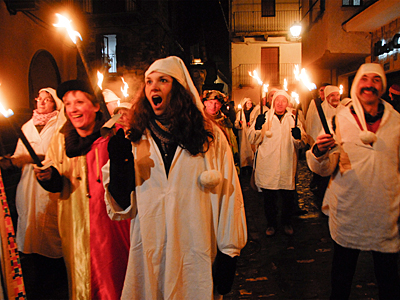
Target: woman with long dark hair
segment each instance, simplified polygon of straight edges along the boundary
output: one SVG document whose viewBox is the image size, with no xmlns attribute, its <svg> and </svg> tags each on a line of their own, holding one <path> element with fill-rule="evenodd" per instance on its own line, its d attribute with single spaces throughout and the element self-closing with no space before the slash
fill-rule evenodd
<svg viewBox="0 0 400 300">
<path fill-rule="evenodd" d="M 246 225 L 242 195 L 229 144 L 221 130 L 203 115 L 203 105 L 183 61 L 177 57 L 169 57 L 154 62 L 145 73 L 145 86 L 142 94 L 133 106 L 132 122 L 126 138 L 121 130 L 112 138 L 108 146 L 110 161 L 103 169 L 103 173 L 109 216 L 116 220 L 131 218 L 131 241 L 128 268 L 123 291 L 122 299 L 214 299 L 230 291 L 234 276 L 236 259 L 247 240 Z"/>
</svg>

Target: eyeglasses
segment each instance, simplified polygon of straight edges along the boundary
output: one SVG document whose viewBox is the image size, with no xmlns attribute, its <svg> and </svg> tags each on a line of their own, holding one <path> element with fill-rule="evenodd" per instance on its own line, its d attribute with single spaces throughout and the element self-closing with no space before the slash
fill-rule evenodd
<svg viewBox="0 0 400 300">
<path fill-rule="evenodd" d="M 50 98 L 43 98 L 45 99 L 41 98 L 35 98 L 35 101 L 38 102 L 43 101 L 45 104 L 49 102 L 55 102 Z"/>
</svg>

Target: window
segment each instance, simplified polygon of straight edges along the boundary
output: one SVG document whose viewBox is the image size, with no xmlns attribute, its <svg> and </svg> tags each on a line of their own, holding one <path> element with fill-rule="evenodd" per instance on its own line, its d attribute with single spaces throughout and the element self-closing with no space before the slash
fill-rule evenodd
<svg viewBox="0 0 400 300">
<path fill-rule="evenodd" d="M 275 17 L 275 0 L 261 0 L 261 3 L 262 17 Z"/>
<path fill-rule="evenodd" d="M 362 0 L 342 0 L 342 6 L 361 6 L 362 4 Z"/>
<path fill-rule="evenodd" d="M 5 0 L 6 5 L 9 12 L 14 15 L 18 12 L 16 11 L 31 11 L 35 10 L 35 0 Z"/>
<path fill-rule="evenodd" d="M 109 35 L 103 35 L 103 40 L 101 54 L 102 52 L 102 57 L 103 65 L 108 67 L 109 74 L 110 73 L 116 73 L 117 71 L 117 59 L 116 55 L 117 43 L 117 37 L 114 33 Z"/>
</svg>

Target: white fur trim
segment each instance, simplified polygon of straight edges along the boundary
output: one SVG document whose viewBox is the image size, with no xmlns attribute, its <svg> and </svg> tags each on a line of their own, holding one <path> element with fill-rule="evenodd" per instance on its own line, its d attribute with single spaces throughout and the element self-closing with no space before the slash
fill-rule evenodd
<svg viewBox="0 0 400 300">
<path fill-rule="evenodd" d="M 211 189 L 217 186 L 221 181 L 222 176 L 220 172 L 216 170 L 208 170 L 210 171 L 205 171 L 201 173 L 200 178 L 200 184 L 206 188 Z"/>
<path fill-rule="evenodd" d="M 374 143 L 377 139 L 377 138 L 376 134 L 370 131 L 365 131 L 360 132 L 359 136 L 361 140 L 364 144 L 369 144 Z"/>
</svg>

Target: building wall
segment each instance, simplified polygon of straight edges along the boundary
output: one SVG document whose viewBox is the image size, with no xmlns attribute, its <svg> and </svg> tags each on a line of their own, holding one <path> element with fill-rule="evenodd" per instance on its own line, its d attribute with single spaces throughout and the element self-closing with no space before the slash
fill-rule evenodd
<svg viewBox="0 0 400 300">
<path fill-rule="evenodd" d="M 244 43 L 231 43 L 232 63 L 232 68 L 233 70 L 241 64 L 261 64 L 261 48 L 266 47 L 279 47 L 279 63 L 293 63 L 301 65 L 301 44 L 298 42 L 290 42 L 286 41 L 285 37 L 269 37 L 267 42 L 255 41 L 255 38 L 246 38 Z M 244 97 L 250 97 L 254 102 L 258 103 L 260 101 L 261 93 L 259 86 L 254 85 L 250 87 L 244 87 L 240 88 L 236 86 L 232 86 L 232 98 L 237 106 Z"/>
<path fill-rule="evenodd" d="M 0 38 L 2 47 L 0 47 L 0 101 L 6 109 L 11 108 L 15 114 L 12 119 L 16 126 L 20 126 L 28 120 L 32 115 L 32 111 L 31 104 L 34 100 L 35 94 L 30 100 L 29 85 L 29 72 L 32 59 L 38 51 L 45 50 L 51 54 L 57 65 L 62 81 L 75 78 L 77 74 L 76 59 L 76 48 L 74 44 L 66 39 L 66 34 L 57 30 L 52 24 L 58 21 L 55 15 L 58 10 L 48 6 L 39 6 L 38 9 L 32 12 L 35 16 L 39 16 L 40 19 L 30 18 L 22 12 L 18 12 L 14 15 L 9 14 L 4 1 L 0 1 Z M 4 118 L 0 118 L 0 135 L 2 135 L 2 142 L 8 153 L 13 153 L 16 144 L 17 138 L 12 132 L 9 125 Z M 45 69 L 41 75 L 45 76 Z"/>
<path fill-rule="evenodd" d="M 315 80 L 316 83 L 327 82 L 334 84 L 339 84 L 339 76 L 355 71 L 355 67 L 350 62 L 353 55 L 356 61 L 357 58 L 370 55 L 371 41 L 370 33 L 360 32 L 346 32 L 342 27 L 342 23 L 347 20 L 356 13 L 359 8 L 353 7 L 342 7 L 341 1 L 325 1 L 325 10 L 321 15 L 317 16 L 315 11 L 311 18 L 311 23 L 309 13 L 304 17 L 302 24 L 305 29 L 302 34 L 302 55 L 303 65 Z M 308 1 L 301 1 L 305 6 L 302 11 L 308 11 Z M 340 55 L 345 59 L 346 63 L 341 62 Z M 335 61 L 339 63 L 331 63 Z"/>
<path fill-rule="evenodd" d="M 2 101 L 10 108 L 14 110 L 25 109 L 29 108 L 29 94 L 28 77 L 30 64 L 33 57 L 38 50 L 46 50 L 54 57 L 61 75 L 62 80 L 72 78 L 76 76 L 76 51 L 75 47 L 72 43 L 65 39 L 65 35 L 56 30 L 51 24 L 58 22 L 54 12 L 49 11 L 48 15 L 42 14 L 46 16 L 45 23 L 35 22 L 20 11 L 15 15 L 10 15 L 7 10 L 4 2 L 0 0 L 0 37 L 3 46 L 0 49 L 0 65 L 1 63 L 0 75 L 1 91 L 4 98 Z"/>
<path fill-rule="evenodd" d="M 400 17 L 394 21 L 389 23 L 375 31 L 372 34 L 371 53 L 372 61 L 382 64 L 386 72 L 390 73 L 400 70 L 400 48 L 395 49 L 392 51 L 378 56 L 374 56 L 374 46 L 376 42 L 383 40 L 387 43 L 393 39 L 394 35 L 400 33 Z"/>
</svg>

